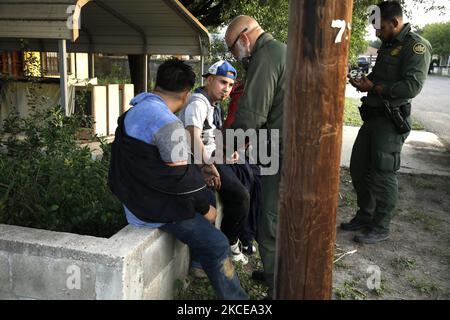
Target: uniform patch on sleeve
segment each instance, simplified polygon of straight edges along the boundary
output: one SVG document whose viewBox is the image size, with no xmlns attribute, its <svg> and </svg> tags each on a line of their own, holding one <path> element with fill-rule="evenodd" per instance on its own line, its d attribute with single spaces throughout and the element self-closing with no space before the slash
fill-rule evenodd
<svg viewBox="0 0 450 320">
<path fill-rule="evenodd" d="M 416 43 L 413 47 L 413 50 L 415 54 L 422 55 L 426 52 L 426 46 L 424 44 L 420 43 Z"/>
</svg>

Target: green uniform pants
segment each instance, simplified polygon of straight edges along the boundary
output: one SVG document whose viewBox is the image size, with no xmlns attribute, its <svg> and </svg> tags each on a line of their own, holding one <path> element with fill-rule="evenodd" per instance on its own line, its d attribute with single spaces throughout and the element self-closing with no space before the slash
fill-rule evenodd
<svg viewBox="0 0 450 320">
<path fill-rule="evenodd" d="M 357 202 L 359 209 L 356 215 L 356 218 L 369 224 L 376 232 L 389 233 L 389 226 L 396 203 L 398 194 L 398 182 L 396 174 L 400 167 L 400 155 L 403 144 L 409 133 L 403 134 L 399 134 L 390 120 L 384 117 L 373 117 L 364 123 L 359 132 L 353 147 L 351 158 L 350 169 L 353 185 L 357 194 Z"/>
<path fill-rule="evenodd" d="M 269 288 L 269 295 L 273 297 L 274 281 L 274 270 L 275 264 L 277 224 L 279 195 L 279 188 L 281 177 L 281 169 L 276 175 L 266 176 L 262 176 L 262 211 L 257 230 L 257 241 L 259 246 L 259 250 L 264 270 L 264 276 Z"/>
</svg>

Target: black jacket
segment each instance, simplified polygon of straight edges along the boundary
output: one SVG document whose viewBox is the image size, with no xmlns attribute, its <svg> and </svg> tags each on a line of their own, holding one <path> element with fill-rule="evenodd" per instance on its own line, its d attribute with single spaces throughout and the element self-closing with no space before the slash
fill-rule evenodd
<svg viewBox="0 0 450 320">
<path fill-rule="evenodd" d="M 124 129 L 125 112 L 118 120 L 118 127 L 115 133 L 115 139 L 112 145 L 108 184 L 114 195 L 139 219 L 147 222 L 158 223 L 168 223 L 193 218 L 196 212 L 204 215 L 208 212 L 210 203 L 206 186 L 199 168 L 194 164 L 172 167 L 166 165 L 161 158 L 157 147 L 143 142 L 127 135 Z"/>
</svg>

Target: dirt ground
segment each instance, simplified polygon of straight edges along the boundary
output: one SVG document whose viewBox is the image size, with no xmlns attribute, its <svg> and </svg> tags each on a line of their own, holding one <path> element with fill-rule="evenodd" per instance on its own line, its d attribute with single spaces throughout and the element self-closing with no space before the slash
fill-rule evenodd
<svg viewBox="0 0 450 320">
<path fill-rule="evenodd" d="M 423 175 L 399 174 L 399 199 L 396 212 L 391 223 L 391 235 L 389 240 L 381 243 L 370 245 L 360 245 L 353 241 L 354 232 L 347 232 L 337 228 L 335 261 L 333 275 L 333 299 L 450 299 L 450 179 L 446 177 Z M 356 209 L 356 195 L 353 190 L 349 173 L 347 169 L 341 169 L 341 186 L 339 206 L 337 216 L 337 226 L 342 222 L 346 222 L 352 218 Z"/>
<path fill-rule="evenodd" d="M 338 227 L 340 223 L 350 220 L 356 211 L 356 195 L 353 190 L 348 169 L 341 169 L 341 181 L 339 205 L 337 215 L 337 227 L 335 261 L 333 271 L 333 299 L 352 300 L 388 299 L 393 300 L 432 299 L 450 299 L 450 179 L 446 177 L 423 175 L 399 174 L 399 199 L 396 212 L 391 223 L 391 235 L 389 240 L 374 245 L 360 245 L 352 240 L 355 232 L 345 232 Z M 245 266 L 236 266 L 242 285 L 252 299 L 257 300 L 264 298 L 268 287 L 251 279 L 251 271 L 263 268 L 258 254 L 250 256 L 250 263 Z M 215 299 L 215 295 L 207 279 L 197 279 L 189 276 L 179 283 L 177 299 Z"/>
</svg>

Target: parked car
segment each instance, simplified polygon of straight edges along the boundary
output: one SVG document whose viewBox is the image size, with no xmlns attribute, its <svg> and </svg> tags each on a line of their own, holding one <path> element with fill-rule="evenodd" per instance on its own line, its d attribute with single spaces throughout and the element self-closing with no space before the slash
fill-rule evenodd
<svg viewBox="0 0 450 320">
<path fill-rule="evenodd" d="M 375 58 L 372 57 L 360 56 L 355 64 L 348 64 L 348 78 L 354 78 L 359 79 L 363 74 L 367 75 L 372 67 L 373 67 L 372 62 L 376 60 L 376 56 Z"/>
<path fill-rule="evenodd" d="M 369 73 L 370 63 L 369 58 L 361 56 L 362 57 L 358 57 L 357 64 L 358 64 L 358 68 L 365 73 Z"/>
<path fill-rule="evenodd" d="M 361 56 L 359 58 L 358 56 L 357 63 L 355 64 L 349 64 L 348 69 L 349 74 L 352 70 L 356 70 L 359 72 L 366 74 L 368 74 L 371 67 L 373 67 L 371 64 L 370 58 L 369 57 Z"/>
</svg>

